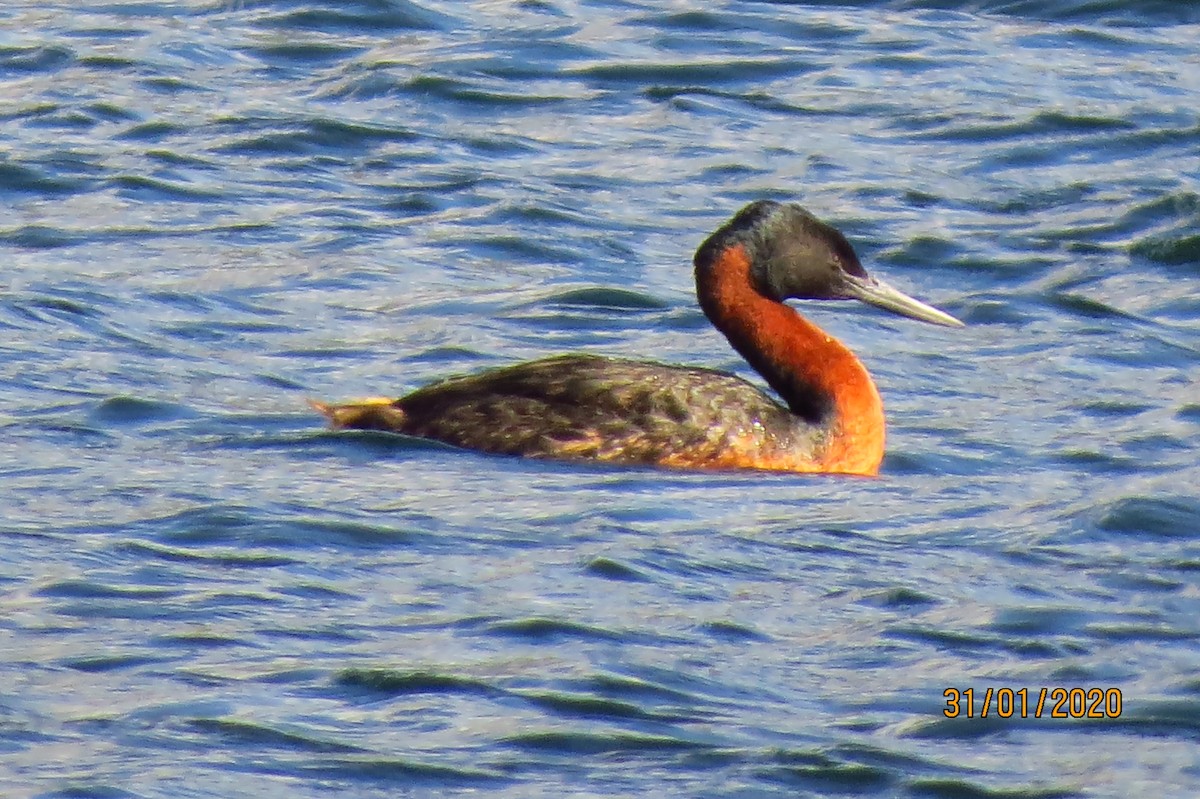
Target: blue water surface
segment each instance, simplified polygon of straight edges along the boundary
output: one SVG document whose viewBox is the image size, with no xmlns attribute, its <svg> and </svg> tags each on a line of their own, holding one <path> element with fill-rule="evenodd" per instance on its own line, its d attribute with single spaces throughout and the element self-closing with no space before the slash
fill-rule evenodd
<svg viewBox="0 0 1200 799">
<path fill-rule="evenodd" d="M 419 3 L 402 0 L 16 2 L 0 7 L 0 790 L 8 797 L 640 796 L 1197 797 L 1200 785 L 1200 5 L 1108 0 L 682 4 L 627 0 Z M 879 479 L 664 471 L 531 462 L 485 456 L 385 435 L 328 432 L 304 400 L 400 394 L 439 377 L 571 350 L 749 371 L 695 307 L 690 256 L 703 237 L 749 199 L 797 200 L 847 233 L 869 269 L 968 322 L 962 331 L 922 325 L 861 306 L 807 304 L 802 310 L 858 351 L 878 381 L 890 416 L 889 452 Z M 1120 701 L 1092 718 L 1054 718 L 1034 701 L 1042 689 L 1097 688 Z M 987 690 L 1027 689 L 1026 715 L 980 717 Z M 947 687 L 975 691 L 971 716 L 945 717 Z"/>
</svg>

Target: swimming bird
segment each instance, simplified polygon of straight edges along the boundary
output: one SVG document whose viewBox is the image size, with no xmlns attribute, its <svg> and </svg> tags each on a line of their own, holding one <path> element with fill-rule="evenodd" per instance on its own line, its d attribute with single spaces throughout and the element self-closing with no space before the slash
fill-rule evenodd
<svg viewBox="0 0 1200 799">
<path fill-rule="evenodd" d="M 336 427 L 391 431 L 490 453 L 554 459 L 572 459 L 693 469 L 749 469 L 875 475 L 884 455 L 885 421 L 880 396 L 867 370 L 847 347 L 786 304 L 785 300 L 858 300 L 915 319 L 943 326 L 963 326 L 956 318 L 908 296 L 866 273 L 847 238 L 797 204 L 763 200 L 750 203 L 702 243 L 693 257 L 697 295 L 704 314 L 782 400 L 782 404 L 743 378 L 712 369 L 578 354 L 561 355 L 435 382 L 398 399 L 375 399 L 343 404 L 310 403 Z"/>
</svg>

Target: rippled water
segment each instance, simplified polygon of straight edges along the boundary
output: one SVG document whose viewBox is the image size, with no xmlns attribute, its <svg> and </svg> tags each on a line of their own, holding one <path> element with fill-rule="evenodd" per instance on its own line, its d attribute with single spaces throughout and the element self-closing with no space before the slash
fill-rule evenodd
<svg viewBox="0 0 1200 799">
<path fill-rule="evenodd" d="M 8 2 L 0 12 L 0 533 L 0 788 L 6 796 L 105 797 L 402 795 L 607 796 L 1191 797 L 1200 793 L 1200 26 L 1195 3 L 1109 1 L 659 4 L 644 2 L 113 2 L 98 4 Z M 384 436 L 326 433 L 303 399 L 397 394 L 444 375 L 574 349 L 748 371 L 694 306 L 689 259 L 700 239 L 748 199 L 796 199 L 847 232 L 869 268 L 966 320 L 960 333 L 839 304 L 804 309 L 861 353 L 880 385 L 891 417 L 889 456 L 878 480 L 746 474 L 692 474 L 512 461 Z M 1096 719 L 1031 717 L 1041 687 L 1119 689 L 1122 706 Z M 978 718 L 985 690 L 1027 688 L 1029 718 Z M 947 687 L 976 691 L 974 719 L 944 717 Z"/>
</svg>

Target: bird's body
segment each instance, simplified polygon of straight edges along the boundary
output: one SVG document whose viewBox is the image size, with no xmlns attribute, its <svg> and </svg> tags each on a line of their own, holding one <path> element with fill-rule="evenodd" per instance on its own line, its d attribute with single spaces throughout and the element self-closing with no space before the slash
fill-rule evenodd
<svg viewBox="0 0 1200 799">
<path fill-rule="evenodd" d="M 695 257 L 697 292 L 705 314 L 785 401 L 785 406 L 742 378 L 715 370 L 577 354 L 547 358 L 437 382 L 400 398 L 335 405 L 313 403 L 336 427 L 387 430 L 496 454 L 689 468 L 748 468 L 796 472 L 876 473 L 883 455 L 885 422 L 880 397 L 866 369 L 846 347 L 781 301 L 788 297 L 828 299 L 857 298 L 942 325 L 961 323 L 868 277 L 843 236 L 797 206 L 763 201 L 749 205 L 702 244 Z"/>
<path fill-rule="evenodd" d="M 748 467 L 765 453 L 781 464 L 819 446 L 822 431 L 814 426 L 797 426 L 788 410 L 743 378 L 715 370 L 579 354 L 537 360 L 438 382 L 397 400 L 383 400 L 329 408 L 336 426 L 394 431 L 487 452 L 531 457 L 579 459 L 683 467 Z"/>
</svg>

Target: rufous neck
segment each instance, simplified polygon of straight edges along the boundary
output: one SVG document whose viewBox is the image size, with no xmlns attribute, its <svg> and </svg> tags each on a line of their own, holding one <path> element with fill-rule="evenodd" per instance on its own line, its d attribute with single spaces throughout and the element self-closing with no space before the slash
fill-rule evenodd
<svg viewBox="0 0 1200 799">
<path fill-rule="evenodd" d="M 719 251 L 711 263 L 698 265 L 696 272 L 698 298 L 707 317 L 786 402 L 793 414 L 807 423 L 829 428 L 833 445 L 841 454 L 830 453 L 830 457 L 850 456 L 877 463 L 882 456 L 884 428 L 882 404 L 875 385 L 862 364 L 848 348 L 787 305 L 763 295 L 755 286 L 749 254 L 743 244 L 736 244 Z"/>
</svg>

